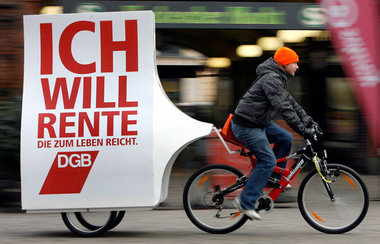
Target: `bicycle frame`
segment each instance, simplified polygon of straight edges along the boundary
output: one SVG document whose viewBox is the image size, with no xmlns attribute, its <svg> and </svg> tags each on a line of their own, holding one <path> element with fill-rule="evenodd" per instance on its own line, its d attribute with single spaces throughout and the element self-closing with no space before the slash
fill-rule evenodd
<svg viewBox="0 0 380 244">
<path fill-rule="evenodd" d="M 268 195 L 274 202 L 280 194 L 284 191 L 286 187 L 298 174 L 307 163 L 311 160 L 313 156 L 313 152 L 311 147 L 311 143 L 308 141 L 305 147 L 283 158 L 277 159 L 277 163 L 283 162 L 288 160 L 292 158 L 299 158 L 296 162 L 290 169 L 286 168 L 282 168 L 276 165 L 273 172 L 283 176 L 282 177 L 281 180 L 277 183 L 278 185 L 272 189 Z M 236 142 L 235 144 L 241 146 L 242 148 L 241 150 L 231 151 L 226 142 L 220 134 L 217 128 L 213 127 L 214 131 L 215 131 L 225 147 L 230 154 L 235 153 L 240 153 L 240 155 L 248 157 L 250 163 L 252 167 L 250 171 L 245 175 L 237 180 L 234 184 L 222 190 L 218 189 L 223 196 L 235 190 L 244 186 L 252 171 L 256 165 L 256 162 L 251 153 L 246 153 L 246 148 L 242 145 Z"/>
<path fill-rule="evenodd" d="M 277 163 L 286 161 L 287 160 L 293 158 L 297 158 L 298 156 L 298 159 L 294 165 L 289 169 L 285 169 L 278 167 L 280 166 L 275 166 L 274 172 L 283 176 L 279 182 L 279 187 L 274 187 L 268 195 L 272 198 L 274 202 L 280 194 L 284 191 L 286 187 L 298 174 L 306 164 L 310 161 L 313 156 L 313 154 L 310 143 L 307 146 L 288 156 L 277 160 Z"/>
</svg>

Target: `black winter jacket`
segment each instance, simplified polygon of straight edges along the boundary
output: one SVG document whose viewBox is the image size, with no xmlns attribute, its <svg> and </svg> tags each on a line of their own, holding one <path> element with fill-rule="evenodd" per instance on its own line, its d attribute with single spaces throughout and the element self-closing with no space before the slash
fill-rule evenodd
<svg viewBox="0 0 380 244">
<path fill-rule="evenodd" d="M 285 90 L 285 86 L 289 79 L 288 75 L 280 68 L 278 63 L 273 58 L 269 58 L 257 67 L 256 72 L 258 77 L 244 95 L 238 104 L 234 112 L 233 121 L 241 126 L 250 127 L 257 127 L 264 128 L 272 119 L 277 111 L 291 128 L 301 135 L 304 135 L 304 131 L 306 126 L 302 121 L 302 119 L 308 116 L 302 108 L 297 103 L 291 95 Z"/>
</svg>

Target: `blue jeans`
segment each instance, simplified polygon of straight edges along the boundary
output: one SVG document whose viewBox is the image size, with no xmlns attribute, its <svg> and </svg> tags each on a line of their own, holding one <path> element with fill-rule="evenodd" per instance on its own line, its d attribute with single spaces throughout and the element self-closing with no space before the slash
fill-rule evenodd
<svg viewBox="0 0 380 244">
<path fill-rule="evenodd" d="M 292 139 L 292 135 L 290 133 L 271 121 L 268 126 L 261 128 L 250 128 L 238 125 L 232 121 L 231 128 L 236 138 L 242 142 L 257 158 L 257 164 L 248 180 L 246 185 L 239 198 L 243 209 L 255 209 L 255 202 L 262 193 L 263 190 L 276 165 L 276 159 L 289 155 L 291 149 Z M 286 161 L 278 164 L 281 168 L 286 168 Z M 270 143 L 274 143 L 275 145 L 273 149 L 270 147 Z M 276 175 L 279 180 L 281 176 Z"/>
</svg>

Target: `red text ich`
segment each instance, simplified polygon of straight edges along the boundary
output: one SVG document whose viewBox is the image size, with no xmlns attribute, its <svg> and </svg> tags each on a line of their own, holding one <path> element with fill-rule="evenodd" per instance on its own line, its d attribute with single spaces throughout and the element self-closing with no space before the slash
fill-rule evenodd
<svg viewBox="0 0 380 244">
<path fill-rule="evenodd" d="M 122 51 L 126 53 L 126 72 L 138 72 L 138 47 L 137 24 L 137 20 L 125 20 L 125 40 L 121 41 L 113 41 L 113 36 L 112 21 L 100 21 L 100 59 L 101 63 L 100 68 L 100 73 L 112 73 L 114 65 L 113 62 L 113 53 L 116 51 Z M 90 74 L 96 72 L 96 62 L 84 64 L 78 62 L 73 55 L 72 48 L 72 43 L 74 38 L 79 32 L 86 31 L 93 32 L 95 35 L 95 23 L 90 21 L 77 21 L 67 26 L 63 31 L 59 39 L 58 52 L 62 63 L 68 71 L 78 74 Z M 53 30 L 52 23 L 40 23 L 41 53 L 41 75 L 49 75 L 53 74 L 53 44 L 56 40 L 53 40 Z"/>
</svg>

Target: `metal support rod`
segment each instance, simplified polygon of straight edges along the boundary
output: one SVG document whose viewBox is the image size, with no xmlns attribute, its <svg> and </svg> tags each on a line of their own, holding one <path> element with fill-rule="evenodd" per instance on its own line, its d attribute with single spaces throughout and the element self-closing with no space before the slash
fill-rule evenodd
<svg viewBox="0 0 380 244">
<path fill-rule="evenodd" d="M 221 135 L 218 129 L 214 126 L 213 129 L 216 133 L 223 144 L 230 155 L 231 154 L 240 153 L 240 150 L 238 150 L 232 151 L 229 147 L 226 142 Z"/>
</svg>

